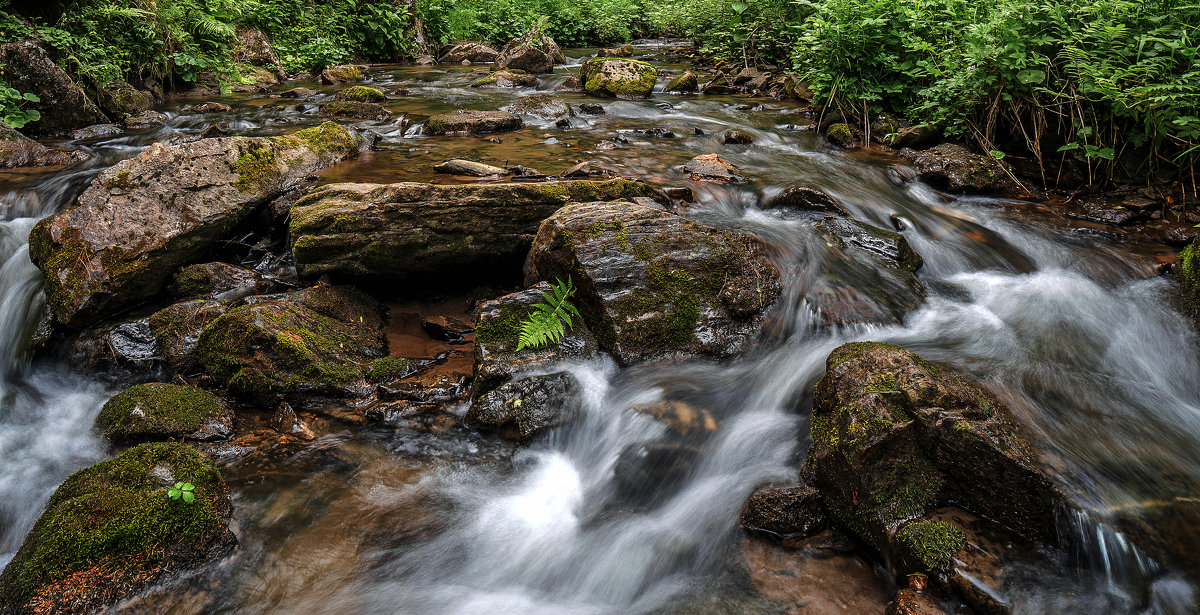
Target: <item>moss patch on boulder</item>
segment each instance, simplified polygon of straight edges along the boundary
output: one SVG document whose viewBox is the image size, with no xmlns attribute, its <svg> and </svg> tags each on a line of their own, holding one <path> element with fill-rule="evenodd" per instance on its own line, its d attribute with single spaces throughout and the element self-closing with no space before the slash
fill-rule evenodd
<svg viewBox="0 0 1200 615">
<path fill-rule="evenodd" d="M 944 521 L 919 520 L 908 523 L 897 532 L 895 538 L 900 547 L 902 556 L 907 558 L 911 565 L 926 572 L 937 573 L 949 571 L 954 562 L 955 555 L 967 544 L 964 534 L 958 527 Z"/>
<path fill-rule="evenodd" d="M 223 430 L 226 436 L 231 430 L 231 417 L 221 401 L 211 393 L 191 386 L 161 383 L 149 383 L 129 388 L 110 399 L 97 416 L 96 425 L 112 441 L 127 442 L 195 436 L 199 439 L 212 439 L 220 434 L 210 432 Z"/>
<path fill-rule="evenodd" d="M 658 71 L 651 65 L 645 62 L 635 60 L 607 58 L 595 58 L 585 61 L 580 69 L 580 78 L 587 93 L 592 95 L 614 97 L 625 99 L 641 99 L 650 96 L 657 81 Z"/>
<path fill-rule="evenodd" d="M 378 89 L 366 86 L 359 85 L 346 88 L 338 92 L 335 96 L 335 100 L 374 103 L 379 103 L 386 100 L 386 96 Z"/>
<path fill-rule="evenodd" d="M 190 445 L 154 443 L 134 447 L 119 456 L 75 473 L 56 490 L 38 521 L 0 578 L 0 610 L 7 612 L 90 612 L 135 592 L 169 572 L 201 564 L 230 551 L 237 543 L 229 529 L 232 509 L 226 486 L 213 461 Z M 166 490 L 177 481 L 194 484 L 195 502 L 170 499 Z"/>
</svg>

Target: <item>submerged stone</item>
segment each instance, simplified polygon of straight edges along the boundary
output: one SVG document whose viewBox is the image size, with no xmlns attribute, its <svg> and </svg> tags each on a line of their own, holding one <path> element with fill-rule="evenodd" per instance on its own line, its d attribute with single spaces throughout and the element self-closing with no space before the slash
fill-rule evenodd
<svg viewBox="0 0 1200 615">
<path fill-rule="evenodd" d="M 224 481 L 210 458 L 189 445 L 152 442 L 135 447 L 115 458 L 76 472 L 58 487 L 38 521 L 0 576 L 0 611 L 16 613 L 84 613 L 102 609 L 149 586 L 166 575 L 203 565 L 234 550 L 237 541 L 230 530 L 232 507 Z M 191 483 L 194 502 L 169 498 L 167 489 L 177 482 Z"/>
<path fill-rule="evenodd" d="M 430 117 L 425 126 L 425 133 L 431 135 L 460 135 L 487 134 L 512 131 L 521 128 L 524 124 L 520 117 L 512 113 L 503 111 L 475 111 L 460 109 L 450 113 L 437 115 Z"/>
</svg>

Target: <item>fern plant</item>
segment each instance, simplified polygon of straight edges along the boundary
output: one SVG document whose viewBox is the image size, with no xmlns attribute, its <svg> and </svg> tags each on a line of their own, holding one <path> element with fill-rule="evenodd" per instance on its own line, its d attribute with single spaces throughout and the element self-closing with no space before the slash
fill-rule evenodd
<svg viewBox="0 0 1200 615">
<path fill-rule="evenodd" d="M 569 301 L 576 291 L 570 278 L 565 282 L 558 278 L 552 286 L 553 294 L 541 293 L 546 302 L 533 305 L 533 312 L 523 321 L 517 347 L 518 352 L 526 348 L 539 348 L 558 342 L 565 336 L 567 328 L 573 328 L 572 317 L 580 317 L 580 313 Z"/>
</svg>

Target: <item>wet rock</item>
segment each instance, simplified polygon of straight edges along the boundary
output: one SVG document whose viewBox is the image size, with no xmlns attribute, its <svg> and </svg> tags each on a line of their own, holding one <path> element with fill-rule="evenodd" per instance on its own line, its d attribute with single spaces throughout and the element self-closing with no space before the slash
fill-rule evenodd
<svg viewBox="0 0 1200 615">
<path fill-rule="evenodd" d="M 572 401 L 579 396 L 579 389 L 572 375 L 565 373 L 556 373 L 550 375 L 525 377 L 506 382 L 492 390 L 474 397 L 466 418 L 466 423 L 478 429 L 497 432 L 507 439 L 526 441 L 539 434 L 561 425 L 572 418 L 578 408 Z"/>
<path fill-rule="evenodd" d="M 711 182 L 720 184 L 737 183 L 742 183 L 747 180 L 738 173 L 737 167 L 720 158 L 717 154 L 709 154 L 695 157 L 687 163 L 676 168 L 677 171 L 686 175 L 693 181 Z"/>
<path fill-rule="evenodd" d="M 507 175 L 508 171 L 503 168 L 495 166 L 463 159 L 454 159 L 444 161 L 434 166 L 434 170 L 439 173 L 454 175 L 479 177 L 498 176 Z"/>
<path fill-rule="evenodd" d="M 506 168 L 513 178 L 524 178 L 528 179 L 539 178 L 543 178 L 547 177 L 545 174 L 538 170 L 533 168 L 520 165 L 517 165 Z"/>
<path fill-rule="evenodd" d="M 346 101 L 368 103 L 380 103 L 386 101 L 386 96 L 379 90 L 375 88 L 365 86 L 357 85 L 340 90 L 335 96 L 335 101 Z"/>
<path fill-rule="evenodd" d="M 604 58 L 627 58 L 632 56 L 634 50 L 632 45 L 627 44 L 620 47 L 601 49 L 597 52 L 597 57 Z"/>
<path fill-rule="evenodd" d="M 1181 301 L 1185 312 L 1192 317 L 1196 323 L 1200 323 L 1200 242 L 1194 241 L 1181 251 L 1177 267 L 1174 276 L 1180 288 Z"/>
<path fill-rule="evenodd" d="M 427 318 L 422 321 L 422 328 L 430 337 L 451 344 L 462 344 L 467 343 L 465 336 L 474 333 L 474 323 L 460 317 L 439 315 Z"/>
<path fill-rule="evenodd" d="M 754 139 L 751 135 L 735 130 L 727 130 L 723 136 L 723 143 L 727 145 L 748 145 L 753 143 Z"/>
<path fill-rule="evenodd" d="M 198 369 L 196 350 L 199 336 L 205 326 L 229 310 L 232 305 L 228 302 L 218 300 L 198 299 L 173 304 L 156 312 L 149 317 L 148 324 L 150 332 L 157 344 L 157 350 L 166 361 L 171 370 L 177 374 L 190 374 Z"/>
<path fill-rule="evenodd" d="M 559 46 L 547 35 L 540 28 L 534 27 L 520 37 L 509 42 L 498 55 L 495 61 L 497 69 L 519 69 L 531 74 L 552 73 L 555 65 L 565 62 L 565 57 Z"/>
<path fill-rule="evenodd" d="M 429 135 L 460 135 L 487 134 L 505 132 L 516 130 L 523 126 L 523 122 L 520 117 L 512 113 L 503 111 L 475 111 L 460 109 L 450 113 L 437 115 L 430 117 L 425 126 L 425 133 Z"/>
<path fill-rule="evenodd" d="M 606 113 L 605 109 L 602 105 L 593 103 L 581 103 L 578 107 L 581 113 L 589 115 L 605 115 Z"/>
<path fill-rule="evenodd" d="M 125 118 L 122 122 L 127 129 L 134 130 L 161 126 L 165 124 L 168 119 L 166 115 L 155 111 L 148 110 Z"/>
<path fill-rule="evenodd" d="M 1068 217 L 1115 226 L 1122 226 L 1134 220 L 1138 216 L 1135 212 L 1125 208 L 1109 206 L 1104 200 L 1088 200 L 1081 201 L 1077 209 L 1067 212 Z"/>
<path fill-rule="evenodd" d="M 257 272 L 245 268 L 218 262 L 212 262 L 183 267 L 175 274 L 174 279 L 168 289 L 176 298 L 187 299 L 199 297 L 215 299 L 235 299 L 247 295 L 260 292 L 268 292 L 272 287 L 272 283 Z"/>
<path fill-rule="evenodd" d="M 180 145 L 154 144 L 132 159 L 122 161 L 100 173 L 73 206 L 39 222 L 30 234 L 30 258 L 46 275 L 46 295 L 57 322 L 70 327 L 83 327 L 155 295 L 180 265 L 196 260 L 262 205 L 305 180 L 312 173 L 358 153 L 358 138 L 338 125 L 327 123 L 286 136 L 266 138 L 239 137 L 204 139 Z"/>
<path fill-rule="evenodd" d="M 233 416 L 228 407 L 212 393 L 191 386 L 161 383 L 148 383 L 128 388 L 106 402 L 96 419 L 96 426 L 110 441 L 121 443 L 173 440 L 213 441 L 227 439 L 233 433 Z"/>
<path fill-rule="evenodd" d="M 561 177 L 568 178 L 583 178 L 594 177 L 615 176 L 616 172 L 611 169 L 600 166 L 596 161 L 582 161 L 573 166 L 562 174 Z"/>
<path fill-rule="evenodd" d="M 693 93 L 697 91 L 699 87 L 697 75 L 689 70 L 674 78 L 667 84 L 665 91 L 679 93 Z"/>
<path fill-rule="evenodd" d="M 773 613 L 795 615 L 844 613 L 849 614 L 881 614 L 886 607 L 893 588 L 888 581 L 879 577 L 870 563 L 861 557 L 856 546 L 847 538 L 830 529 L 817 535 L 796 541 L 785 548 L 774 541 L 753 537 L 742 541 L 740 548 L 750 574 L 750 590 L 771 600 L 770 604 L 753 610 L 733 612 Z M 714 611 L 698 611 L 706 614 Z"/>
<path fill-rule="evenodd" d="M 71 139 L 77 141 L 97 140 L 103 138 L 120 134 L 123 132 L 121 128 L 113 124 L 98 124 L 73 131 L 70 135 Z"/>
<path fill-rule="evenodd" d="M 291 405 L 285 402 L 281 402 L 269 421 L 271 428 L 282 434 L 308 441 L 315 439 L 315 435 L 305 422 L 300 418 Z"/>
<path fill-rule="evenodd" d="M 631 411 L 651 416 L 668 427 L 675 434 L 682 437 L 700 439 L 711 434 L 717 430 L 717 421 L 708 411 L 696 408 L 684 402 L 676 400 L 664 400 L 653 404 L 632 407 Z"/>
<path fill-rule="evenodd" d="M 338 279 L 359 279 L 377 283 L 383 280 L 444 280 L 455 275 L 478 279 L 497 272 L 517 271 L 540 222 L 566 203 L 586 199 L 624 199 L 647 196 L 666 204 L 670 201 L 657 190 L 638 181 L 615 179 L 604 181 L 578 181 L 460 185 L 398 184 L 336 184 L 323 186 L 301 199 L 291 211 L 290 237 L 297 268 L 302 276 L 313 278 L 325 275 Z"/>
<path fill-rule="evenodd" d="M 195 113 L 227 113 L 233 110 L 231 106 L 226 104 L 211 101 L 198 104 L 190 108 L 191 111 Z"/>
<path fill-rule="evenodd" d="M 280 93 L 280 96 L 286 98 L 309 99 L 316 95 L 316 91 L 309 88 L 301 87 L 296 87 Z"/>
<path fill-rule="evenodd" d="M 615 97 L 625 99 L 643 99 L 649 97 L 657 81 L 658 71 L 652 65 L 640 61 L 624 59 L 589 59 L 580 67 L 580 78 L 587 93 L 596 96 Z"/>
<path fill-rule="evenodd" d="M 846 217 L 850 216 L 844 208 L 826 193 L 818 189 L 802 186 L 790 186 L 782 193 L 768 199 L 762 204 L 762 209 L 766 210 L 782 208 L 805 211 L 825 212 Z"/>
<path fill-rule="evenodd" d="M 841 147 L 846 148 L 850 147 L 855 144 L 857 139 L 852 129 L 845 123 L 838 122 L 830 125 L 825 132 L 826 138 L 832 143 Z"/>
<path fill-rule="evenodd" d="M 571 117 L 575 115 L 569 105 L 560 97 L 549 94 L 540 94 L 517 98 L 511 107 L 516 114 L 531 115 L 544 119 L 553 119 Z"/>
<path fill-rule="evenodd" d="M 760 329 L 764 312 L 775 302 L 781 290 L 778 270 L 769 258 L 766 244 L 753 236 L 701 224 L 666 211 L 660 207 L 634 203 L 600 202 L 567 205 L 542 223 L 526 264 L 526 283 L 572 276 L 579 288 L 577 302 L 599 344 L 624 365 L 671 356 L 692 355 L 723 358 L 736 355 L 750 348 Z"/>
<path fill-rule="evenodd" d="M 735 86 L 744 86 L 765 76 L 755 68 L 751 67 L 746 67 L 739 71 L 732 80 L 732 84 Z"/>
<path fill-rule="evenodd" d="M 110 324 L 83 332 L 72 341 L 66 351 L 67 361 L 75 370 L 112 379 L 128 379 L 147 380 L 157 378 L 162 372 L 162 355 L 161 350 L 146 317 L 133 320 Z"/>
<path fill-rule="evenodd" d="M 824 529 L 826 525 L 826 513 L 820 499 L 820 494 L 815 488 L 802 484 L 786 486 L 770 486 L 756 490 L 747 501 L 741 513 L 740 522 L 741 526 L 748 531 L 764 535 L 779 540 L 789 540 L 811 536 Z"/>
<path fill-rule="evenodd" d="M 102 111 L 113 119 L 117 119 L 151 109 L 156 101 L 154 97 L 149 91 L 143 91 L 124 81 L 117 81 L 104 86 L 97 94 L 97 101 Z"/>
<path fill-rule="evenodd" d="M 225 483 L 211 459 L 188 444 L 153 443 L 136 446 L 115 458 L 78 471 L 58 487 L 35 526 L 0 576 L 0 610 L 7 612 L 85 613 L 101 610 L 154 584 L 166 575 L 202 566 L 233 551 L 237 542 L 231 530 L 232 507 Z M 194 502 L 170 499 L 165 490 L 177 482 L 192 483 Z"/>
<path fill-rule="evenodd" d="M 918 148 L 937 140 L 941 137 L 941 130 L 935 126 L 925 125 L 919 125 L 900 128 L 894 136 L 884 135 L 884 142 L 891 147 L 899 149 L 908 148 Z"/>
<path fill-rule="evenodd" d="M 578 389 L 573 376 L 552 370 L 564 360 L 594 358 L 598 352 L 596 343 L 585 323 L 576 318 L 564 337 L 557 343 L 542 347 L 517 350 L 522 323 L 532 314 L 534 305 L 545 301 L 543 293 L 552 294 L 551 285 L 543 282 L 526 290 L 483 303 L 476 323 L 474 379 L 472 384 L 471 407 L 466 416 L 466 423 L 477 428 L 497 432 L 509 439 L 526 440 L 571 418 Z"/>
<path fill-rule="evenodd" d="M 901 324 L 904 315 L 922 306 L 927 290 L 914 274 L 922 263 L 920 257 L 910 248 L 902 235 L 846 218 L 827 217 L 814 228 L 820 234 L 825 253 L 822 272 L 804 290 L 804 300 L 816 311 L 827 326 L 839 326 L 853 323 L 870 324 Z"/>
<path fill-rule="evenodd" d="M 933 186 L 956 192 L 966 191 L 995 192 L 1008 190 L 1011 185 L 1003 163 L 991 157 L 972 153 L 962 146 L 946 143 L 923 151 L 903 150 L 899 154 L 916 169 L 920 178 Z"/>
<path fill-rule="evenodd" d="M 455 44 L 442 54 L 438 62 L 444 64 L 460 64 L 466 61 L 473 63 L 484 63 L 495 62 L 500 52 L 489 46 L 481 43 L 470 41 L 466 41 Z"/>
<path fill-rule="evenodd" d="M 379 121 L 387 120 L 393 114 L 381 105 L 375 103 L 341 100 L 320 105 L 319 114 L 324 117 L 340 117 Z"/>
<path fill-rule="evenodd" d="M 4 66 L 4 79 L 9 87 L 38 97 L 40 101 L 28 103 L 27 108 L 40 112 L 40 119 L 26 124 L 23 128 L 29 134 L 46 134 L 63 133 L 74 129 L 107 121 L 97 106 L 61 67 L 55 63 L 39 41 L 28 40 L 0 45 L 0 66 Z"/>
<path fill-rule="evenodd" d="M 1025 536 L 1050 541 L 1056 539 L 1055 507 L 1064 504 L 1064 497 L 1039 468 L 1037 458 L 1017 434 L 1006 408 L 987 390 L 952 373 L 932 365 L 914 353 L 891 344 L 864 342 L 843 345 L 829 355 L 825 374 L 815 390 L 811 427 L 812 441 L 806 465 L 833 521 L 881 553 L 898 555 L 896 532 L 905 523 L 951 500 Z M 921 529 L 925 535 L 946 536 L 954 531 L 932 526 Z M 936 555 L 921 565 L 946 563 L 943 555 Z"/>
<path fill-rule="evenodd" d="M 583 83 L 577 75 L 570 75 L 557 86 L 555 87 L 554 91 L 558 93 L 583 93 L 584 91 Z"/>
<path fill-rule="evenodd" d="M 701 87 L 701 92 L 710 95 L 715 95 L 730 94 L 736 92 L 735 88 L 731 87 L 727 78 L 722 73 L 717 73 L 711 80 Z"/>
<path fill-rule="evenodd" d="M 273 402 L 282 398 L 294 404 L 312 397 L 349 397 L 359 392 L 357 385 L 378 361 L 384 360 L 386 347 L 381 306 L 368 296 L 347 287 L 320 286 L 285 294 L 260 296 L 224 313 L 203 328 L 197 343 L 197 361 L 218 382 L 240 397 L 261 403 Z"/>
<path fill-rule="evenodd" d="M 362 81 L 365 77 L 365 73 L 369 67 L 361 65 L 340 65 L 338 66 L 328 67 L 321 72 L 319 78 L 320 82 L 325 85 L 339 85 L 345 83 Z"/>
<path fill-rule="evenodd" d="M 537 77 L 522 70 L 511 69 L 509 70 L 498 70 L 487 75 L 474 83 L 472 87 L 483 87 L 516 88 L 521 87 L 534 88 L 538 87 L 540 83 Z"/>
<path fill-rule="evenodd" d="M 86 159 L 85 154 L 48 148 L 16 131 L 0 121 L 0 168 L 11 168 L 66 165 L 76 161 Z"/>
<path fill-rule="evenodd" d="M 950 615 L 927 595 L 911 589 L 906 588 L 897 591 L 887 608 L 884 615 Z"/>
</svg>

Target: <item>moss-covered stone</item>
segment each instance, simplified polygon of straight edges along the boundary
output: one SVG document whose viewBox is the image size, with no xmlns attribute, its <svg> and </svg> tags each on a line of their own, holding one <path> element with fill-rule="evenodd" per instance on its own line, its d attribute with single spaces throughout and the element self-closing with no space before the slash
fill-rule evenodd
<svg viewBox="0 0 1200 615">
<path fill-rule="evenodd" d="M 341 101 L 349 101 L 373 103 L 381 103 L 387 99 L 385 95 L 378 89 L 366 86 L 359 85 L 346 88 L 340 91 L 335 95 L 335 99 Z"/>
<path fill-rule="evenodd" d="M 227 435 L 231 430 L 231 417 L 221 401 L 211 393 L 191 386 L 161 383 L 151 383 L 131 387 L 110 399 L 101 410 L 95 423 L 108 439 L 117 442 L 131 442 L 187 437 L 206 440 Z"/>
<path fill-rule="evenodd" d="M 134 593 L 167 573 L 201 564 L 232 549 L 236 542 L 229 528 L 231 505 L 226 487 L 216 466 L 207 456 L 188 445 L 156 443 L 139 445 L 114 458 L 74 473 L 55 491 L 44 512 L 0 578 L 0 610 L 13 613 L 90 612 Z M 195 502 L 169 499 L 166 489 L 177 481 L 194 484 Z"/>
<path fill-rule="evenodd" d="M 896 534 L 895 538 L 900 547 L 901 553 L 914 566 L 925 572 L 938 573 L 949 571 L 954 562 L 955 555 L 966 545 L 965 535 L 959 528 L 944 521 L 919 520 L 905 524 Z"/>
<path fill-rule="evenodd" d="M 490 86 L 498 88 L 536 87 L 540 84 L 537 77 L 518 69 L 511 69 L 509 70 L 498 70 L 485 76 L 474 83 L 472 87 L 486 87 Z"/>
<path fill-rule="evenodd" d="M 594 58 L 584 62 L 580 69 L 580 78 L 583 83 L 585 91 L 591 95 L 615 97 L 625 99 L 639 99 L 649 97 L 657 81 L 658 71 L 651 65 L 645 62 L 635 60 L 607 58 Z"/>
<path fill-rule="evenodd" d="M 669 92 L 686 93 L 693 93 L 697 91 L 699 87 L 697 74 L 688 70 L 668 82 L 665 91 Z"/>
<path fill-rule="evenodd" d="M 328 85 L 335 85 L 350 82 L 360 81 L 364 79 L 364 74 L 367 67 L 360 65 L 340 65 L 326 68 L 321 72 L 320 77 L 321 82 Z"/>
<path fill-rule="evenodd" d="M 39 222 L 30 234 L 30 257 L 46 275 L 46 298 L 58 322 L 71 327 L 83 327 L 156 295 L 179 267 L 199 259 L 218 242 L 226 239 L 259 206 L 320 170 L 357 152 L 357 139 L 342 127 L 329 123 L 293 135 L 277 137 L 229 137 L 205 139 L 176 145 L 154 144 L 136 156 L 101 172 L 79 199 L 77 204 Z"/>
<path fill-rule="evenodd" d="M 504 111 L 476 111 L 461 109 L 449 113 L 434 115 L 425 123 L 425 133 L 431 135 L 458 135 L 487 134 L 511 131 L 521 128 L 524 124 L 520 117 L 512 113 Z"/>
<path fill-rule="evenodd" d="M 369 379 L 375 381 L 381 381 L 400 378 L 413 373 L 414 369 L 414 362 L 410 359 L 398 357 L 383 357 L 373 361 L 367 369 L 364 375 Z"/>
<path fill-rule="evenodd" d="M 204 327 L 197 342 L 197 360 L 214 377 L 236 395 L 263 403 L 273 402 L 281 397 L 292 400 L 304 395 L 343 396 L 350 394 L 351 385 L 362 378 L 374 360 L 384 356 L 386 344 L 382 334 L 382 315 L 374 301 L 346 289 L 318 289 L 266 299 L 230 310 Z"/>
<path fill-rule="evenodd" d="M 844 123 L 836 123 L 829 126 L 826 131 L 826 137 L 833 143 L 842 147 L 847 147 L 853 144 L 855 140 L 854 134 L 848 125 Z"/>
<path fill-rule="evenodd" d="M 1180 286 L 1183 307 L 1193 318 L 1196 322 L 1200 324 L 1200 248 L 1195 240 L 1181 251 L 1175 276 Z"/>
</svg>

